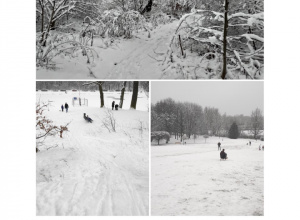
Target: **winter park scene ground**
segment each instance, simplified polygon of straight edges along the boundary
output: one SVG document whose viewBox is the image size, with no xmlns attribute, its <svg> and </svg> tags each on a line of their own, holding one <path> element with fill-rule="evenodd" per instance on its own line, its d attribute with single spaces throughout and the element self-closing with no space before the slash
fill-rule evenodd
<svg viewBox="0 0 300 220">
<path fill-rule="evenodd" d="M 264 0 L 137 0 L 38 0 L 36 4 L 36 73 L 37 79 L 174 79 L 264 79 Z"/>
<path fill-rule="evenodd" d="M 197 215 L 210 216 L 259 216 L 264 215 L 264 127 L 263 104 L 263 82 L 257 82 L 225 82 L 152 82 L 151 105 L 151 215 L 186 215 L 193 216 Z M 179 93 L 178 88 L 184 89 L 186 93 Z M 227 155 L 221 159 L 223 149 Z M 209 88 L 211 93 L 205 93 Z M 243 93 L 237 92 L 243 90 Z"/>
<path fill-rule="evenodd" d="M 68 215 L 149 215 L 149 141 L 148 82 L 139 83 L 135 110 L 132 106 L 132 101 L 136 86 L 136 82 L 128 82 L 126 87 L 123 82 L 92 82 L 66 82 L 37 82 L 37 88 L 42 88 L 36 92 L 37 106 L 37 132 L 36 137 L 37 141 L 36 166 L 36 212 L 37 216 Z M 103 89 L 103 98 L 104 106 L 100 109 L 101 103 L 98 89 L 100 84 Z M 126 88 L 123 96 L 124 102 L 120 109 L 120 97 L 124 88 Z M 120 84 L 122 91 L 115 91 Z M 111 106 L 114 100 L 115 104 L 113 111 Z M 66 113 L 65 102 L 69 107 Z M 80 91 L 76 88 L 85 89 Z"/>
</svg>

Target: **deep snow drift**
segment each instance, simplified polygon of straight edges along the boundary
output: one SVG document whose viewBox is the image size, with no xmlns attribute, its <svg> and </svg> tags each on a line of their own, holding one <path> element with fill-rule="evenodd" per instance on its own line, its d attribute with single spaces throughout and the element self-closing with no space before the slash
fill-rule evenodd
<svg viewBox="0 0 300 220">
<path fill-rule="evenodd" d="M 62 92 L 37 92 L 37 101 L 51 101 L 51 107 L 43 113 L 57 125 L 63 125 L 71 121 L 68 132 L 63 132 L 63 138 L 55 137 L 47 138 L 44 145 L 36 155 L 36 215 L 148 215 L 149 199 L 149 155 L 148 142 L 149 138 L 148 123 L 149 118 L 148 111 L 148 99 L 144 93 L 139 93 L 137 104 L 137 110 L 128 110 L 131 99 L 131 93 L 126 93 L 124 103 L 124 110 L 113 111 L 116 122 L 116 133 L 109 133 L 102 125 L 102 120 L 105 116 L 106 109 L 100 109 L 99 92 L 81 92 L 81 98 L 86 97 L 89 101 L 89 106 L 72 106 L 71 98 L 79 94 L 70 92 L 66 94 Z M 104 93 L 106 105 L 110 108 L 112 100 L 118 100 L 120 96 L 119 92 Z M 66 102 L 70 105 L 69 113 L 61 112 L 60 106 Z M 87 122 L 83 119 L 83 113 L 86 113 L 94 120 L 92 124 Z"/>
<path fill-rule="evenodd" d="M 152 142 L 151 153 L 151 176 L 151 215 L 214 215 L 218 216 L 223 215 L 264 215 L 264 151 L 259 151 L 259 145 L 264 146 L 263 141 L 257 141 L 251 140 L 251 146 L 247 145 L 248 139 L 239 139 L 235 140 L 226 138 L 209 137 L 206 141 L 202 138 L 197 139 L 195 145 L 193 140 L 188 140 L 186 145 L 175 144 L 175 139 L 171 139 L 168 145 L 157 145 L 155 141 Z M 220 140 L 221 146 L 228 154 L 229 160 L 220 162 L 217 144 Z"/>
</svg>

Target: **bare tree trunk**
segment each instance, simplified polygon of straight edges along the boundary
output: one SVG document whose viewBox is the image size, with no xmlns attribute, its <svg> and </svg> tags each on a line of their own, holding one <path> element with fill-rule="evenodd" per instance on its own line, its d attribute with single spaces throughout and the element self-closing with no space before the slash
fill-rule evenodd
<svg viewBox="0 0 300 220">
<path fill-rule="evenodd" d="M 131 108 L 136 109 L 137 100 L 138 94 L 138 89 L 139 83 L 138 81 L 134 81 L 133 84 L 133 90 L 131 102 Z"/>
<path fill-rule="evenodd" d="M 120 99 L 119 108 L 122 108 L 123 104 L 125 90 L 127 81 L 124 81 L 123 87 L 121 91 L 121 95 Z"/>
<path fill-rule="evenodd" d="M 98 86 L 99 88 L 100 96 L 100 100 L 101 104 L 100 108 L 103 108 L 104 106 L 104 97 L 103 93 L 102 82 L 99 82 Z"/>
<path fill-rule="evenodd" d="M 228 23 L 228 10 L 229 0 L 225 0 L 225 4 L 224 9 L 225 9 L 224 14 L 224 23 L 223 40 L 223 66 L 222 75 L 222 79 L 225 79 L 225 77 L 227 73 L 227 62 L 226 64 L 227 58 L 226 54 L 227 46 L 227 39 Z"/>
</svg>

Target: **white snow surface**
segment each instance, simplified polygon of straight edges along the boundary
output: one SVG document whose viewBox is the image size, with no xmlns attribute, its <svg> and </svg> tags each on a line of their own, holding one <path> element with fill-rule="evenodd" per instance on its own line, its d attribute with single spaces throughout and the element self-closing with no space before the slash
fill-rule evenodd
<svg viewBox="0 0 300 220">
<path fill-rule="evenodd" d="M 127 110 L 130 104 L 131 93 L 125 94 L 124 109 L 113 112 L 116 120 L 116 133 L 110 133 L 101 125 L 107 108 L 100 109 L 99 92 L 82 92 L 81 97 L 89 98 L 89 106 L 72 106 L 71 98 L 77 94 L 70 92 L 66 94 L 62 92 L 37 92 L 37 101 L 46 102 L 51 100 L 51 106 L 44 112 L 47 117 L 53 121 L 55 125 L 64 125 L 70 121 L 69 132 L 63 132 L 63 138 L 55 137 L 47 137 L 44 145 L 36 155 L 36 212 L 37 216 L 55 215 L 148 215 L 149 203 L 149 130 L 148 100 L 144 93 L 140 93 L 137 101 L 139 110 Z M 119 98 L 119 92 L 104 93 L 106 106 L 111 106 L 111 100 Z M 61 112 L 60 106 L 66 102 L 70 105 L 69 113 Z M 83 113 L 86 113 L 94 120 L 92 124 L 87 122 L 83 119 Z M 141 122 L 143 126 L 143 133 L 139 130 Z"/>
<path fill-rule="evenodd" d="M 179 141 L 172 138 L 168 144 L 158 145 L 156 141 L 153 141 L 151 149 L 151 215 L 173 215 L 178 216 L 183 215 L 226 216 L 241 216 L 264 215 L 264 151 L 259 151 L 259 145 L 263 146 L 265 142 L 261 141 L 249 140 L 252 142 L 251 146 L 246 144 L 250 141 L 246 139 L 234 139 L 211 137 L 205 141 L 203 137 L 195 140 L 187 140 L 187 145 L 174 144 Z M 224 148 L 228 155 L 228 161 L 220 160 L 217 144 L 220 140 L 222 149 Z"/>
<path fill-rule="evenodd" d="M 86 65 L 86 57 L 79 55 L 75 58 L 68 58 L 59 56 L 53 59 L 56 64 L 56 69 L 52 70 L 43 68 L 37 68 L 37 79 L 83 79 L 90 78 L 113 79 L 160 79 L 162 76 L 162 71 L 158 60 L 162 60 L 167 49 L 176 27 L 176 22 L 172 22 L 164 25 L 160 25 L 151 32 L 151 37 L 148 39 L 148 32 L 142 31 L 135 33 L 132 39 L 115 38 L 113 43 L 108 39 L 94 38 L 94 44 L 93 48 L 97 51 L 99 58 L 96 58 L 94 63 L 90 65 Z M 94 75 L 90 74 L 88 67 L 90 68 Z"/>
</svg>

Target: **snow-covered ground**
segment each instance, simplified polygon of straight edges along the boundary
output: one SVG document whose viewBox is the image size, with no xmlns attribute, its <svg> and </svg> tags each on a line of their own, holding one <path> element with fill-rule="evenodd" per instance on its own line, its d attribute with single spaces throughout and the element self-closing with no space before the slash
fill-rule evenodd
<svg viewBox="0 0 300 220">
<path fill-rule="evenodd" d="M 81 97 L 89 99 L 89 106 L 72 106 L 71 98 L 79 94 L 70 92 L 37 92 L 37 101 L 44 102 L 51 101 L 51 106 L 43 113 L 57 125 L 64 125 L 70 121 L 69 132 L 63 132 L 63 138 L 55 137 L 48 137 L 36 156 L 36 215 L 148 215 L 149 204 L 149 128 L 148 99 L 144 93 L 139 93 L 137 104 L 137 110 L 128 110 L 131 99 L 131 93 L 125 94 L 124 110 L 113 111 L 116 122 L 116 133 L 109 133 L 102 125 L 102 120 L 105 116 L 105 108 L 100 109 L 100 101 L 99 92 L 81 92 Z M 104 93 L 106 106 L 110 108 L 112 100 L 118 100 L 120 93 L 116 92 Z M 69 113 L 61 112 L 60 106 L 66 102 L 70 105 Z M 83 113 L 86 113 L 94 120 L 92 124 L 86 122 L 83 118 Z"/>
<path fill-rule="evenodd" d="M 86 57 L 79 55 L 75 58 L 68 58 L 60 55 L 52 60 L 57 64 L 55 70 L 48 70 L 44 68 L 37 68 L 37 79 L 83 79 L 90 78 L 113 79 L 160 79 L 162 76 L 162 71 L 157 60 L 162 60 L 167 49 L 173 33 L 175 32 L 177 21 L 171 23 L 159 26 L 150 32 L 152 37 L 148 38 L 148 32 L 142 31 L 135 33 L 135 36 L 131 39 L 116 38 L 112 44 L 109 39 L 95 38 L 93 47 L 97 52 L 99 56 L 99 59 L 95 59 L 95 63 L 87 66 L 86 61 Z M 91 76 L 88 66 L 94 74 Z"/>
<path fill-rule="evenodd" d="M 246 144 L 250 141 L 246 139 L 239 139 L 235 140 L 226 138 L 209 137 L 206 141 L 202 138 L 194 140 L 188 140 L 186 145 L 175 144 L 176 141 L 173 137 L 168 144 L 159 145 L 153 140 L 151 151 L 151 215 L 206 215 L 221 216 L 230 215 L 235 216 L 260 215 L 264 215 L 264 151 L 259 151 L 259 145 L 264 145 L 264 141 L 257 141 L 251 140 L 251 146 Z M 218 141 L 227 153 L 229 159 L 226 161 L 220 161 L 217 146 Z"/>
</svg>

